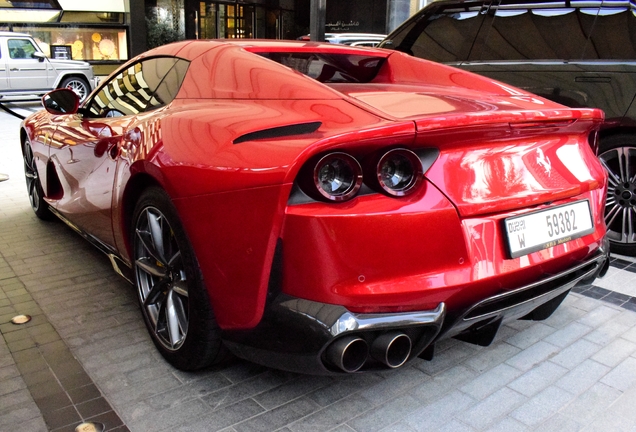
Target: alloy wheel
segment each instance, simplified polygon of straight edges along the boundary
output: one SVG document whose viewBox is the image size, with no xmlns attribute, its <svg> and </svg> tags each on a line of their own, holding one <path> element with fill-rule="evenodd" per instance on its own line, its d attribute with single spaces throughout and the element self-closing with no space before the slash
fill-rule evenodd
<svg viewBox="0 0 636 432">
<path fill-rule="evenodd" d="M 598 156 L 608 172 L 609 177 L 608 192 L 605 210 L 605 221 L 607 226 L 609 239 L 613 242 L 623 244 L 627 246 L 636 246 L 636 240 L 636 147 L 617 147 L 606 151 Z"/>
<path fill-rule="evenodd" d="M 80 102 L 84 101 L 88 94 L 88 90 L 85 83 L 82 80 L 74 79 L 66 82 L 65 88 L 69 89 L 73 91 L 79 96 Z"/>
<path fill-rule="evenodd" d="M 39 179 L 32 149 L 30 145 L 24 145 L 24 165 L 27 188 L 29 198 L 32 208 L 36 213 L 39 209 L 41 200 Z"/>
<path fill-rule="evenodd" d="M 137 220 L 135 236 L 135 268 L 138 292 L 143 310 L 150 324 L 156 340 L 169 351 L 178 350 L 184 342 L 188 331 L 189 315 L 188 299 L 189 295 L 186 274 L 181 253 L 173 231 L 167 219 L 157 208 L 149 206 L 143 209 Z"/>
</svg>

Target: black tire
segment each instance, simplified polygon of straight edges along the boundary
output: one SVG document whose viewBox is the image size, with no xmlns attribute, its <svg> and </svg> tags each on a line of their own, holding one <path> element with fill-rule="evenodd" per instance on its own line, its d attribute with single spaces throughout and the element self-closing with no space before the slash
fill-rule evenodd
<svg viewBox="0 0 636 432">
<path fill-rule="evenodd" d="M 636 256 L 636 135 L 620 134 L 607 137 L 600 142 L 599 158 L 609 173 L 608 193 L 605 211 L 605 221 L 607 225 L 611 252 L 629 256 Z"/>
<path fill-rule="evenodd" d="M 136 288 L 144 320 L 154 343 L 164 358 L 176 368 L 188 371 L 200 369 L 220 362 L 228 356 L 220 338 L 220 330 L 216 322 L 198 263 L 169 195 L 159 187 L 152 187 L 145 190 L 139 198 L 134 212 L 131 232 L 132 257 Z"/>
<path fill-rule="evenodd" d="M 78 77 L 68 77 L 63 80 L 58 88 L 66 88 L 74 91 L 78 96 L 81 103 L 85 100 L 90 93 L 91 89 L 89 83 L 85 79 Z"/>
<path fill-rule="evenodd" d="M 48 204 L 44 199 L 44 192 L 40 180 L 34 156 L 30 143 L 27 139 L 23 144 L 23 155 L 25 175 L 28 196 L 32 208 L 37 217 L 43 220 L 50 220 L 54 218 L 54 216 L 50 210 Z"/>
</svg>

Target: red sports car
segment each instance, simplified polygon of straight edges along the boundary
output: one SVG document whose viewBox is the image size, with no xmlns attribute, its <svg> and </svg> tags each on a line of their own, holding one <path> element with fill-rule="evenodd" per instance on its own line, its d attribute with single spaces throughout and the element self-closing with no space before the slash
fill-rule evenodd
<svg viewBox="0 0 636 432">
<path fill-rule="evenodd" d="M 228 353 L 272 367 L 308 373 L 325 374 L 398 367 L 417 357 L 432 358 L 435 340 L 451 337 L 488 346 L 502 322 L 515 319 L 543 320 L 555 310 L 575 283 L 602 275 L 609 265 L 603 214 L 608 177 L 595 155 L 602 112 L 595 109 L 570 109 L 493 80 L 396 52 L 307 42 L 239 41 L 199 41 L 179 42 L 154 49 L 126 63 L 101 84 L 81 106 L 73 92 L 59 89 L 42 98 L 46 109 L 25 119 L 21 129 L 28 193 L 34 210 L 40 218 L 58 217 L 107 254 L 116 270 L 135 284 L 143 316 L 153 340 L 162 355 L 177 368 L 192 370 L 220 361 Z"/>
</svg>

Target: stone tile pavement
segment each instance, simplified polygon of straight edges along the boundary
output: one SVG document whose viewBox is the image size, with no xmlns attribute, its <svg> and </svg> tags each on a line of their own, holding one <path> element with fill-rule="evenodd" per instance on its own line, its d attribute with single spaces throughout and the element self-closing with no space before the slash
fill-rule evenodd
<svg viewBox="0 0 636 432">
<path fill-rule="evenodd" d="M 636 315 L 633 298 L 623 292 L 636 289 L 636 265 L 627 259 L 615 260 L 608 280 L 576 288 L 552 317 L 542 322 L 519 321 L 503 327 L 491 347 L 479 347 L 454 340 L 438 343 L 434 361 L 417 360 L 410 366 L 394 371 L 337 377 L 313 377 L 278 371 L 237 360 L 196 374 L 173 370 L 157 353 L 144 328 L 133 289 L 114 274 L 107 259 L 60 222 L 41 222 L 33 215 L 27 199 L 18 140 L 18 120 L 0 112 L 0 173 L 9 174 L 10 180 L 0 183 L 0 404 L 0 431 L 74 430 L 80 419 L 97 418 L 112 430 L 151 431 L 394 431 L 636 431 Z M 69 363 L 76 360 L 92 382 L 71 389 L 54 364 L 46 363 L 41 370 L 52 372 L 71 402 L 63 408 L 69 417 L 49 415 L 42 406 L 40 382 L 30 372 L 52 348 L 70 351 Z M 7 323 L 15 312 L 31 312 L 35 322 L 17 339 L 15 326 Z M 87 402 L 77 403 L 77 389 L 91 389 Z M 46 329 L 46 337 L 37 329 Z"/>
</svg>

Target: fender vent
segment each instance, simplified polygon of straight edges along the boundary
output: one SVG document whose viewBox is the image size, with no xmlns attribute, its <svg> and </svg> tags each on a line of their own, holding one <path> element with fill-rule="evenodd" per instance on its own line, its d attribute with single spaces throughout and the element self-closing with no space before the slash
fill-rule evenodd
<svg viewBox="0 0 636 432">
<path fill-rule="evenodd" d="M 266 129 L 246 134 L 234 139 L 233 144 L 239 144 L 248 141 L 271 138 L 275 138 L 312 133 L 316 131 L 322 124 L 321 122 L 309 122 L 307 123 L 303 123 Z"/>
</svg>

